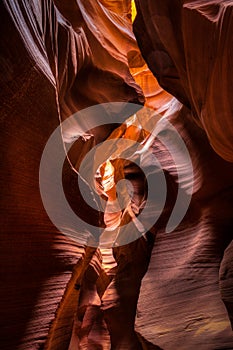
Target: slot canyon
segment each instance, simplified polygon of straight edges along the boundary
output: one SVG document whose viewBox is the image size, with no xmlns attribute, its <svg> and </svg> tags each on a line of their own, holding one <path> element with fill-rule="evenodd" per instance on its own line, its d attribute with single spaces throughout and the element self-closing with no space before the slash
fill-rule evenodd
<svg viewBox="0 0 233 350">
<path fill-rule="evenodd" d="M 233 95 L 233 0 L 2 0 L 0 4 L 1 26 L 0 51 L 1 190 L 1 245 L 0 350 L 233 350 Z"/>
</svg>

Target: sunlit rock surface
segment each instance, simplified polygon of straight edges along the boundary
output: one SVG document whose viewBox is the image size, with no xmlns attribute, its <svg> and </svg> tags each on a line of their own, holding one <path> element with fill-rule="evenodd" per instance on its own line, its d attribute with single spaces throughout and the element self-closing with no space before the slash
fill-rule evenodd
<svg viewBox="0 0 233 350">
<path fill-rule="evenodd" d="M 213 350 L 233 349 L 233 339 L 230 323 L 233 317 L 232 248 L 233 210 L 232 199 L 233 166 L 225 160 L 232 160 L 232 127 L 231 70 L 230 61 L 232 46 L 231 40 L 232 6 L 230 1 L 169 1 L 136 1 L 137 13 L 134 29 L 141 52 L 138 47 L 132 29 L 131 2 L 122 0 L 22 1 L 4 0 L 0 5 L 1 12 L 0 67 L 0 96 L 2 129 L 1 146 L 2 150 L 1 207 L 3 214 L 1 253 L 2 293 L 0 300 L 2 315 L 0 349 L 96 350 L 189 349 Z M 43 207 L 39 190 L 39 164 L 44 147 L 51 133 L 66 118 L 85 107 L 112 101 L 143 103 L 170 120 L 183 138 L 190 153 L 194 169 L 194 189 L 190 207 L 183 221 L 173 233 L 164 232 L 175 202 L 179 184 L 186 191 L 190 184 L 187 165 L 181 161 L 175 166 L 173 157 L 159 140 L 155 139 L 139 161 L 155 171 L 149 156 L 152 152 L 162 165 L 168 190 L 165 208 L 160 218 L 147 234 L 130 244 L 112 249 L 86 248 L 60 233 L 50 221 Z M 85 204 L 77 188 L 77 175 L 66 160 L 63 171 L 63 183 L 66 195 L 73 210 L 97 227 L 104 218 Z M 124 137 L 128 130 L 125 123 L 112 133 L 116 125 L 112 124 L 90 131 L 88 137 L 77 141 L 68 156 L 71 163 L 76 169 L 84 153 L 97 143 L 113 136 Z M 133 201 L 134 213 L 127 211 L 121 218 L 121 223 L 128 222 L 139 211 L 145 197 L 145 178 L 139 168 L 117 160 L 114 164 L 116 173 L 131 181 L 134 189 Z M 160 121 L 161 135 L 172 143 L 172 133 Z M 129 129 L 133 139 L 137 139 L 137 129 Z M 178 181 L 177 172 L 181 172 L 186 184 Z M 182 161 L 182 152 L 174 146 L 174 151 Z M 113 124 L 117 115 L 108 114 Z M 172 112 L 172 105 L 177 106 L 177 112 Z M 182 102 L 186 107 L 178 103 L 173 96 Z M 83 130 L 88 127 L 83 119 Z"/>
<path fill-rule="evenodd" d="M 142 54 L 152 72 L 154 73 L 162 87 L 192 109 L 193 116 L 204 128 L 213 147 L 218 154 L 228 161 L 233 161 L 232 146 L 233 135 L 232 118 L 232 100 L 231 96 L 232 84 L 232 69 L 231 65 L 232 47 L 232 17 L 233 5 L 231 1 L 218 0 L 208 1 L 173 0 L 162 1 L 136 0 L 138 15 L 135 22 L 134 29 Z"/>
<path fill-rule="evenodd" d="M 136 322 L 138 332 L 149 341 L 166 349 L 219 348 L 232 348 L 232 335 L 222 299 L 232 321 L 232 268 L 233 264 L 232 251 L 232 229 L 233 207 L 231 199 L 232 195 L 232 166 L 218 157 L 208 145 L 206 135 L 196 126 L 195 122 L 204 129 L 211 145 L 218 154 L 227 161 L 232 161 L 232 100 L 230 96 L 232 71 L 230 61 L 232 46 L 232 37 L 229 33 L 232 23 L 232 1 L 141 1 L 136 1 L 138 15 L 134 23 L 134 29 L 143 57 L 163 88 L 179 99 L 190 111 L 182 114 L 182 119 L 174 119 L 174 124 L 180 128 L 180 132 L 189 145 L 195 171 L 195 183 L 199 188 L 194 194 L 189 211 L 180 228 L 170 236 L 159 230 L 157 236 L 148 271 L 142 283 L 138 306 L 139 316 Z M 164 153 L 163 160 L 168 157 Z"/>
<path fill-rule="evenodd" d="M 189 111 L 185 108 L 179 115 L 171 119 L 187 144 L 190 153 L 193 157 L 194 173 L 194 191 L 189 209 L 181 224 L 171 233 L 166 233 L 163 227 L 158 227 L 157 233 L 148 269 L 142 281 L 139 298 L 136 322 L 136 331 L 144 338 L 153 344 L 158 345 L 163 349 L 221 349 L 233 347 L 233 337 L 228 315 L 220 294 L 220 286 L 222 282 L 222 292 L 229 304 L 229 309 L 231 313 L 232 293 L 231 250 L 228 246 L 232 239 L 232 188 L 233 168 L 232 164 L 225 161 L 216 154 L 208 143 L 206 136 L 202 130 L 192 122 L 192 118 Z M 153 144 L 153 152 L 171 176 L 171 182 L 176 182 L 175 168 L 172 158 L 166 150 L 162 148 L 158 141 Z M 224 266 L 222 274 L 223 281 L 219 284 L 219 270 L 225 249 L 225 259 L 228 263 L 228 267 Z M 166 137 L 172 139 L 172 135 L 168 129 Z M 185 166 L 182 171 L 186 171 Z"/>
<path fill-rule="evenodd" d="M 55 349 L 67 349 L 69 345 L 73 320 L 78 298 L 78 291 L 74 288 L 77 278 L 81 278 L 88 264 L 73 271 L 74 266 L 84 254 L 84 247 L 62 235 L 50 221 L 43 207 L 39 190 L 39 164 L 44 147 L 49 137 L 60 122 L 74 112 L 84 107 L 103 102 L 118 101 L 142 103 L 144 98 L 141 90 L 129 73 L 127 53 L 137 49 L 129 21 L 108 11 L 100 2 L 95 8 L 94 3 L 89 2 L 88 12 L 86 0 L 76 6 L 74 2 L 69 2 L 68 9 L 57 1 L 61 14 L 55 7 L 53 1 L 4 1 L 0 3 L 1 15 L 0 64 L 1 74 L 0 91 L 2 132 L 1 137 L 1 207 L 3 222 L 1 226 L 1 335 L 0 344 L 1 349 L 37 349 L 45 347 Z M 86 208 L 80 203 L 81 198 L 76 189 L 77 178 L 66 163 L 64 185 L 67 191 L 67 195 L 72 197 L 77 210 L 83 210 L 83 216 L 91 217 Z M 107 136 L 111 130 L 103 128 L 96 136 L 99 141 Z M 74 27 L 62 15 L 69 17 L 69 10 L 75 19 L 75 23 L 69 18 Z M 92 224 L 98 225 L 99 218 L 93 213 Z M 100 12 L 94 13 L 91 6 Z"/>
</svg>

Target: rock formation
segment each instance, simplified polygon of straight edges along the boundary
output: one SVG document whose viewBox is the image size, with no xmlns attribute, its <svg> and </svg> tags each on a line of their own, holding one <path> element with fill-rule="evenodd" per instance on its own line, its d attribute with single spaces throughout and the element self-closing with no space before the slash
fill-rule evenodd
<svg viewBox="0 0 233 350">
<path fill-rule="evenodd" d="M 55 7 L 53 1 L 4 1 L 0 4 L 1 8 L 1 113 L 2 129 L 1 146 L 2 150 L 1 205 L 3 221 L 1 237 L 1 259 L 2 285 L 1 294 L 2 326 L 1 349 L 37 349 L 43 346 L 49 333 L 49 339 L 57 339 L 52 348 L 67 348 L 72 330 L 72 322 L 77 302 L 77 292 L 73 287 L 81 270 L 72 273 L 74 267 L 84 253 L 84 248 L 60 233 L 49 219 L 43 207 L 39 189 L 39 167 L 42 153 L 48 138 L 61 121 L 78 109 L 101 102 L 120 101 L 142 103 L 144 98 L 141 90 L 135 83 L 128 69 L 127 53 L 138 50 L 128 21 L 116 16 L 109 12 L 109 16 L 98 15 L 97 19 L 105 23 L 98 23 L 98 35 L 90 24 L 95 22 L 91 18 L 94 14 L 89 7 L 89 20 L 85 7 L 85 1 L 77 7 L 74 2 L 70 4 L 76 23 L 72 23 L 74 27 L 60 14 L 69 15 L 69 9 L 57 2 L 60 12 Z M 72 198 L 77 210 L 81 207 L 83 216 L 89 217 L 85 203 L 79 204 L 80 196 L 76 189 L 76 177 L 68 163 L 65 167 L 64 185 L 67 189 L 67 196 Z M 96 142 L 106 137 L 112 129 L 108 126 L 95 133 Z M 92 223 L 98 225 L 99 218 L 93 212 Z M 100 2 L 97 11 L 107 11 Z M 48 348 L 52 341 L 48 340 Z M 85 16 L 80 15 L 82 10 Z M 111 27 L 116 29 L 113 33 Z"/>
<path fill-rule="evenodd" d="M 89 349 L 140 350 L 144 349 L 185 350 L 233 349 L 233 268 L 232 255 L 233 206 L 232 201 L 233 188 L 232 101 L 230 94 L 232 86 L 231 50 L 232 2 L 213 0 L 208 1 L 136 0 L 136 18 L 132 28 L 131 0 L 72 0 L 67 2 L 59 0 L 3 0 L 0 5 L 1 10 L 0 67 L 1 71 L 0 90 L 2 133 L 1 209 L 3 220 L 1 236 L 1 328 L 0 347 L 5 350 L 20 349 L 80 350 Z M 66 197 L 75 213 L 88 223 L 98 227 L 112 227 L 116 222 L 122 225 L 132 222 L 137 226 L 147 195 L 146 177 L 133 160 L 146 169 L 154 181 L 155 192 L 159 190 L 160 177 L 163 173 L 167 191 L 164 208 L 160 217 L 150 229 L 138 239 L 112 248 L 100 248 L 83 244 L 60 232 L 50 220 L 42 203 L 39 185 L 39 170 L 42 154 L 47 141 L 54 130 L 71 115 L 88 107 L 109 102 L 132 102 L 132 109 L 109 110 L 102 104 L 101 111 L 110 123 L 90 130 L 88 120 L 84 118 L 79 126 L 86 133 L 77 140 L 67 155 L 63 147 L 67 136 L 75 137 L 75 126 L 61 132 L 59 147 L 64 151 L 63 184 Z M 131 150 L 132 162 L 119 159 L 113 154 L 99 170 L 99 193 L 109 205 L 116 199 L 116 182 L 126 178 L 133 187 L 133 194 L 126 209 L 119 212 L 116 220 L 107 211 L 100 213 L 85 202 L 77 186 L 79 166 L 87 152 L 102 141 L 128 138 L 137 141 L 137 150 Z M 180 189 L 184 200 L 192 189 L 191 202 L 183 219 L 171 233 L 167 228 Z M 190 177 L 189 166 L 181 149 L 176 145 L 176 133 L 182 137 L 191 158 L 193 167 L 193 183 Z M 143 128 L 146 118 L 155 125 L 159 137 L 154 137 Z M 144 104 L 152 110 L 150 115 L 136 113 Z M 156 215 L 156 209 L 148 212 L 148 220 Z M 123 117 L 123 123 L 119 126 L 118 113 Z M 113 180 L 108 188 L 108 176 Z M 154 156 L 160 164 L 153 163 Z"/>
<path fill-rule="evenodd" d="M 206 131 L 209 141 L 216 152 L 225 159 L 232 162 L 232 126 L 229 119 L 232 113 L 232 101 L 229 95 L 231 90 L 231 62 L 232 38 L 231 34 L 232 18 L 232 1 L 192 1 L 188 0 L 166 1 L 144 1 L 136 0 L 138 14 L 135 22 L 134 29 L 140 49 L 150 68 L 157 78 L 161 86 L 176 97 L 192 110 L 192 115 Z M 219 85 L 222 89 L 216 89 Z"/>
</svg>

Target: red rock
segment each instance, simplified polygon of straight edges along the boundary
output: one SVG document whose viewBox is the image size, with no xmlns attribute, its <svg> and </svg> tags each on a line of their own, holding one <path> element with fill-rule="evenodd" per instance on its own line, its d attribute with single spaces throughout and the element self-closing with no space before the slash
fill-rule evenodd
<svg viewBox="0 0 233 350">
<path fill-rule="evenodd" d="M 2 127 L 1 148 L 2 152 L 1 195 L 2 226 L 1 259 L 2 280 L 0 306 L 2 317 L 0 349 L 94 350 L 191 349 L 233 349 L 233 339 L 230 324 L 233 319 L 232 260 L 232 181 L 233 177 L 232 154 L 232 102 L 231 95 L 232 86 L 231 49 L 232 5 L 230 1 L 160 1 L 137 0 L 137 15 L 134 28 L 141 54 L 132 31 L 130 0 L 72 1 L 65 2 L 59 0 L 23 1 L 4 0 L 0 5 L 1 12 L 0 65 L 0 98 Z M 41 199 L 39 188 L 39 167 L 42 153 L 48 138 L 61 121 L 83 108 L 98 104 L 117 101 L 143 103 L 162 115 L 178 104 L 173 96 L 185 105 L 168 117 L 184 140 L 189 151 L 194 166 L 194 186 L 192 200 L 187 213 L 180 225 L 171 233 L 166 233 L 166 226 L 174 206 L 179 185 L 185 195 L 191 186 L 187 164 L 182 162 L 182 151 L 174 147 L 173 151 L 181 161 L 176 165 L 168 149 L 156 138 L 139 160 L 154 173 L 160 173 L 150 159 L 151 151 L 162 165 L 168 191 L 165 207 L 160 218 L 147 234 L 128 244 L 110 249 L 87 248 L 60 233 L 48 218 Z M 78 169 L 83 158 L 92 147 L 103 140 L 128 136 L 140 143 L 148 136 L 148 132 L 123 124 L 112 132 L 116 124 L 89 130 L 89 135 L 77 141 L 69 153 L 63 169 L 63 186 L 68 202 L 77 215 L 96 226 L 103 226 L 103 216 L 84 202 L 77 186 L 77 175 L 70 165 Z M 130 222 L 142 209 L 146 192 L 145 177 L 133 163 L 111 159 L 115 171 L 114 182 L 123 177 L 132 182 L 134 195 L 132 202 L 121 218 L 121 224 Z M 172 132 L 160 121 L 161 136 L 172 143 Z M 157 214 L 152 209 L 149 214 L 153 217 Z M 180 171 L 183 178 L 177 178 Z"/>
<path fill-rule="evenodd" d="M 83 272 L 79 267 L 76 272 L 72 272 L 74 267 L 84 254 L 83 248 L 60 233 L 50 221 L 43 207 L 39 189 L 39 168 L 41 156 L 45 145 L 50 135 L 59 124 L 60 117 L 65 118 L 78 109 L 101 102 L 118 101 L 144 102 L 142 92 L 131 77 L 127 63 L 127 53 L 131 46 L 136 47 L 132 32 L 116 28 L 114 33 L 110 30 L 106 33 L 101 23 L 95 23 L 101 32 L 99 38 L 94 28 L 87 28 L 89 23 L 83 23 L 83 28 L 74 28 L 65 20 L 54 6 L 53 1 L 46 0 L 38 2 L 4 1 L 0 4 L 1 12 L 1 37 L 0 42 L 1 54 L 0 58 L 1 64 L 0 93 L 2 130 L 1 141 L 2 156 L 1 187 L 1 207 L 3 222 L 1 229 L 1 302 L 2 320 L 0 348 L 5 349 L 38 349 L 44 346 L 47 337 L 47 349 L 68 348 L 72 329 L 72 324 L 78 296 L 74 288 L 77 277 Z M 65 184 L 67 195 L 71 197 L 75 175 L 71 168 L 66 166 L 65 175 Z M 129 48 L 125 47 L 124 52 L 117 49 L 119 41 L 127 32 L 131 43 Z M 113 29 L 115 25 L 113 18 L 119 23 L 120 18 L 110 15 L 98 20 L 106 22 L 106 29 L 110 23 Z M 109 128 L 104 129 L 95 137 L 100 140 L 110 133 Z M 77 15 L 79 10 L 73 2 L 68 9 Z M 75 14 L 75 20 L 84 21 Z M 76 199 L 76 210 L 80 206 Z M 89 19 L 95 14 L 89 13 Z M 91 219 L 95 223 L 95 214 Z M 83 2 L 84 10 L 87 2 Z M 73 205 L 74 197 L 77 193 L 73 192 Z M 65 4 L 61 9 L 65 11 Z M 121 43 L 121 49 L 125 46 Z"/>
<path fill-rule="evenodd" d="M 163 88 L 192 109 L 193 116 L 205 130 L 212 146 L 218 154 L 228 161 L 233 161 L 232 148 L 233 131 L 231 122 L 232 110 L 231 87 L 232 75 L 231 61 L 232 39 L 231 33 L 232 19 L 232 3 L 228 1 L 177 1 L 144 1 L 136 0 L 138 15 L 134 23 L 134 29 L 143 57 Z"/>
</svg>

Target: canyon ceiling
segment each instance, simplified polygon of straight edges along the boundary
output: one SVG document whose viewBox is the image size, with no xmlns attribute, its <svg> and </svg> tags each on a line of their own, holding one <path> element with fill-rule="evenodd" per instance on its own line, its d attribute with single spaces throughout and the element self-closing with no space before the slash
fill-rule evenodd
<svg viewBox="0 0 233 350">
<path fill-rule="evenodd" d="M 137 0 L 133 2 L 126 0 L 3 0 L 0 4 L 1 15 L 0 60 L 1 180 L 1 289 L 0 306 L 1 314 L 0 349 L 5 350 L 87 350 L 141 350 L 145 349 L 180 350 L 208 350 L 233 349 L 233 122 L 233 70 L 232 66 L 233 46 L 233 0 Z M 98 247 L 99 237 L 91 241 L 72 238 L 72 232 L 78 236 L 86 233 L 85 225 L 74 230 L 64 216 L 64 233 L 51 221 L 41 197 L 40 166 L 45 146 L 56 128 L 60 131 L 59 146 L 47 160 L 46 173 L 51 174 L 57 151 L 64 157 L 61 182 L 69 205 L 79 218 L 109 234 L 121 226 L 129 239 L 126 243 L 124 235 L 117 238 L 113 247 Z M 129 227 L 131 222 L 140 233 L 140 215 L 149 196 L 148 182 L 151 178 L 155 195 L 160 194 L 160 184 L 167 185 L 162 214 L 148 230 L 135 236 Z M 80 165 L 87 154 L 103 141 L 112 145 L 104 149 L 107 159 L 92 175 L 98 194 L 93 195 L 91 185 L 80 176 Z M 79 123 L 65 124 L 70 116 L 96 106 L 107 122 L 92 129 L 85 114 Z M 99 210 L 98 201 L 105 201 L 107 209 L 117 197 L 117 183 L 121 180 L 129 185 L 121 188 L 127 209 L 113 212 Z M 182 218 L 171 231 L 168 227 L 178 196 L 181 200 L 179 210 L 188 203 Z M 160 202 L 149 203 L 148 222 L 156 216 Z M 97 206 L 92 208 L 85 200 L 78 185 L 78 178 L 83 189 Z M 67 137 L 76 139 L 68 152 L 65 146 Z M 53 180 L 45 177 L 46 190 L 53 189 Z M 60 197 L 60 193 L 54 193 L 54 212 Z M 133 149 L 127 140 L 134 142 L 138 146 Z M 125 151 L 129 159 L 122 159 Z M 141 167 L 148 172 L 146 177 Z M 131 197 L 126 193 L 131 188 Z M 69 128 L 59 128 L 61 124 Z"/>
</svg>

